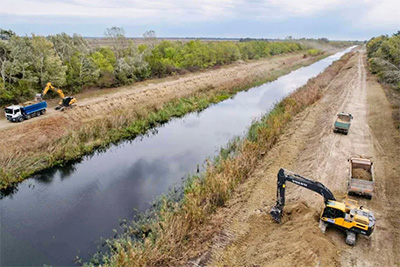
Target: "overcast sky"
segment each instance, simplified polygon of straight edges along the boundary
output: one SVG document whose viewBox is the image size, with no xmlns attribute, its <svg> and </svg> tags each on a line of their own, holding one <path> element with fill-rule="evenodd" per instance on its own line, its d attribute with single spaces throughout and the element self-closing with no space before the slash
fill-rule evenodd
<svg viewBox="0 0 400 267">
<path fill-rule="evenodd" d="M 0 0 L 0 28 L 12 30 L 21 35 L 34 33 L 44 35 L 65 32 L 69 34 L 78 33 L 84 36 L 98 37 L 103 36 L 105 27 L 119 26 L 124 28 L 127 36 L 134 37 L 139 37 L 147 30 L 154 30 L 159 37 L 233 37 L 284 38 L 289 35 L 297 38 L 306 37 L 337 39 L 353 39 L 364 40 L 382 34 L 391 34 L 400 30 L 400 0 L 146 0 Z"/>
</svg>

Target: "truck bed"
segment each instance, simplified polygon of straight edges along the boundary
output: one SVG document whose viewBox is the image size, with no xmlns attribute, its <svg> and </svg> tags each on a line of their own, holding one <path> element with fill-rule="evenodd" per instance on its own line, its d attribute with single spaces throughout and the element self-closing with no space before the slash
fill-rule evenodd
<svg viewBox="0 0 400 267">
<path fill-rule="evenodd" d="M 374 183 L 373 181 L 369 181 L 357 179 L 352 178 L 349 183 L 348 189 L 348 193 L 351 194 L 353 194 L 365 196 L 368 198 L 372 198 L 374 189 Z"/>
<path fill-rule="evenodd" d="M 337 120 L 334 125 L 336 128 L 347 129 L 348 129 L 350 125 L 349 122 L 344 122 Z"/>
<path fill-rule="evenodd" d="M 374 182 L 372 162 L 370 160 L 361 158 L 352 158 L 348 161 L 350 161 L 350 180 L 348 186 L 348 194 L 355 194 L 367 197 L 367 198 L 371 199 L 374 193 Z"/>
<path fill-rule="evenodd" d="M 36 103 L 23 107 L 22 110 L 28 115 L 33 113 L 44 109 L 47 108 L 47 104 L 46 101 L 41 101 L 43 102 Z"/>
</svg>

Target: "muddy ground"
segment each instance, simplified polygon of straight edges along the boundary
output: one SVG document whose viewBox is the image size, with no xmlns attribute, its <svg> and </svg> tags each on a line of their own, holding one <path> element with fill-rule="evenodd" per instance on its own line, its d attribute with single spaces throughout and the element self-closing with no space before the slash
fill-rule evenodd
<svg viewBox="0 0 400 267">
<path fill-rule="evenodd" d="M 214 266 L 400 266 L 400 175 L 400 133 L 393 124 L 391 107 L 382 88 L 375 78 L 367 73 L 365 50 L 360 50 L 351 59 L 326 90 L 321 100 L 298 115 L 289 125 L 276 146 L 268 152 L 250 179 L 240 186 L 231 201 L 214 216 L 216 221 L 223 219 L 223 231 L 214 239 L 212 247 L 195 264 Z M 318 219 L 323 206 L 323 197 L 313 192 L 288 183 L 286 193 L 285 215 L 281 224 L 276 223 L 269 217 L 269 212 L 276 200 L 276 174 L 280 168 L 285 168 L 321 182 L 331 189 L 338 199 L 345 195 L 349 176 L 349 168 L 347 160 L 352 156 L 363 156 L 371 159 L 374 163 L 376 183 L 376 193 L 372 200 L 354 197 L 360 204 L 373 210 L 377 220 L 375 233 L 370 237 L 358 236 L 356 246 L 352 247 L 345 244 L 345 234 L 337 229 L 328 228 L 325 234 L 321 233 L 318 227 Z M 333 125 L 337 112 L 351 112 L 354 117 L 348 136 L 333 132 Z"/>
</svg>

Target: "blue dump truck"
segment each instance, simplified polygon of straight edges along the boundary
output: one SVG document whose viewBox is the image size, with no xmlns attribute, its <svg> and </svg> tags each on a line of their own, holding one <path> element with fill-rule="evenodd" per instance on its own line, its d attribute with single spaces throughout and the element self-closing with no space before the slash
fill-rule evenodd
<svg viewBox="0 0 400 267">
<path fill-rule="evenodd" d="M 347 136 L 353 117 L 350 113 L 346 113 L 342 112 L 337 115 L 337 118 L 334 124 L 334 132 L 340 132 L 345 134 Z"/>
<path fill-rule="evenodd" d="M 13 105 L 5 108 L 5 115 L 7 119 L 8 120 L 12 122 L 22 122 L 22 121 L 30 119 L 30 118 L 42 115 L 46 112 L 47 105 L 47 101 L 43 101 L 37 103 L 25 105 Z"/>
</svg>

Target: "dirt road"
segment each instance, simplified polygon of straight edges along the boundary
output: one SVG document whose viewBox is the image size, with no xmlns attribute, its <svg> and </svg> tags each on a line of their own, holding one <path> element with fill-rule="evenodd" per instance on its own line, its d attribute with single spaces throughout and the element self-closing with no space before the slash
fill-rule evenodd
<svg viewBox="0 0 400 267">
<path fill-rule="evenodd" d="M 253 177 L 240 186 L 234 198 L 216 214 L 216 218 L 225 218 L 221 234 L 214 240 L 212 249 L 208 253 L 208 266 L 395 266 L 400 264 L 400 195 L 400 182 L 398 173 L 400 169 L 400 134 L 393 125 L 390 105 L 383 90 L 374 77 L 367 75 L 365 57 L 365 51 L 361 50 L 353 56 L 345 67 L 327 88 L 321 100 L 295 117 L 278 143 L 265 157 L 255 171 Z M 323 205 L 322 197 L 308 190 L 288 184 L 286 192 L 287 198 L 283 222 L 279 225 L 272 221 L 268 213 L 276 200 L 276 174 L 281 167 L 291 170 L 321 182 L 331 189 L 337 198 L 345 194 L 348 181 L 348 166 L 347 159 L 352 156 L 361 156 L 370 158 L 374 161 L 376 181 L 376 196 L 371 200 L 357 198 L 360 204 L 374 211 L 377 221 L 376 232 L 369 238 L 359 236 L 355 248 L 345 245 L 345 234 L 338 230 L 329 228 L 325 234 L 321 233 L 318 227 L 318 218 Z M 354 119 L 348 136 L 333 133 L 333 124 L 336 114 L 342 111 L 352 113 Z"/>
</svg>

